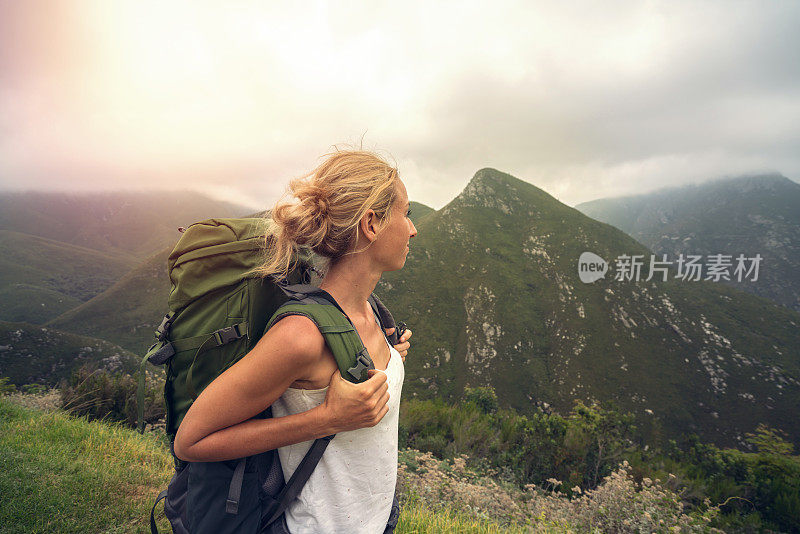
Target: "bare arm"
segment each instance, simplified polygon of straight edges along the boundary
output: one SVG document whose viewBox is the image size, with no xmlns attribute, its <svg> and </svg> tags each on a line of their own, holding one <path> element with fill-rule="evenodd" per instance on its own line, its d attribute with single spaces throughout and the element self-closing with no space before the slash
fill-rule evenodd
<svg viewBox="0 0 800 534">
<path fill-rule="evenodd" d="M 332 376 L 325 401 L 319 406 L 306 412 L 278 418 L 251 419 L 269 406 L 295 381 L 309 376 L 311 369 L 326 357 L 324 340 L 312 320 L 301 316 L 289 316 L 276 323 L 250 352 L 211 383 L 191 406 L 179 428 L 175 440 L 175 454 L 185 461 L 219 461 L 243 457 L 340 432 L 377 424 L 388 410 L 388 387 L 384 372 L 372 372 L 369 380 L 359 385 L 346 382 L 337 370 Z"/>
</svg>

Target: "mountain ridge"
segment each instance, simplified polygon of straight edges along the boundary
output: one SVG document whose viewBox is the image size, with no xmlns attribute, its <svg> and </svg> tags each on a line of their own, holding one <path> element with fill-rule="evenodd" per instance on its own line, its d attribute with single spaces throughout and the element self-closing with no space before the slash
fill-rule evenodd
<svg viewBox="0 0 800 534">
<path fill-rule="evenodd" d="M 426 363 L 407 358 L 410 395 L 457 398 L 466 386 L 494 386 L 501 400 L 524 413 L 546 404 L 567 412 L 574 399 L 614 400 L 646 419 L 652 411 L 677 430 L 707 432 L 711 438 L 734 444 L 757 418 L 776 419 L 764 409 L 754 410 L 731 396 L 732 383 L 744 387 L 739 357 L 760 347 L 757 323 L 747 323 L 769 313 L 781 327 L 768 334 L 776 339 L 776 351 L 757 360 L 749 353 L 745 355 L 767 384 L 758 383 L 759 392 L 774 391 L 769 410 L 779 409 L 788 417 L 786 398 L 770 377 L 761 361 L 777 361 L 792 398 L 798 398 L 800 373 L 785 355 L 800 346 L 793 324 L 800 323 L 797 313 L 785 313 L 761 299 L 703 282 L 688 286 L 688 282 L 640 283 L 626 285 L 607 278 L 588 285 L 577 280 L 577 260 L 587 249 L 607 259 L 624 254 L 649 254 L 643 245 L 611 225 L 593 220 L 526 182 L 491 169 L 482 169 L 454 200 L 419 225 L 414 248 L 403 270 L 385 274 L 376 291 L 403 314 L 416 335 L 415 353 L 431 358 Z M 724 429 L 712 412 L 729 416 L 738 409 L 752 410 L 741 420 L 745 429 Z M 745 317 L 732 316 L 720 303 L 735 302 L 743 308 Z M 727 409 L 703 410 L 722 401 Z M 662 413 L 662 406 L 674 408 L 675 415 Z M 733 332 L 743 329 L 746 334 L 733 340 Z M 731 338 L 729 347 L 715 337 Z M 717 366 L 717 357 L 729 363 Z M 686 371 L 674 371 L 680 362 Z"/>
<path fill-rule="evenodd" d="M 722 254 L 735 258 L 741 253 L 754 258 L 758 253 L 762 258 L 759 278 L 750 284 L 732 280 L 723 282 L 744 291 L 764 297 L 800 312 L 800 185 L 779 174 L 725 178 L 704 184 L 664 189 L 642 195 L 601 199 L 576 206 L 580 211 L 591 217 L 613 225 L 641 242 L 656 254 L 676 259 L 681 254 L 707 255 Z"/>
<path fill-rule="evenodd" d="M 175 229 L 206 218 L 233 216 L 251 212 L 249 208 L 216 200 L 197 192 L 169 192 L 146 191 L 142 192 L 58 193 L 30 192 L 0 192 L 0 228 L 38 236 L 116 255 L 133 260 L 141 260 L 173 242 Z"/>
</svg>

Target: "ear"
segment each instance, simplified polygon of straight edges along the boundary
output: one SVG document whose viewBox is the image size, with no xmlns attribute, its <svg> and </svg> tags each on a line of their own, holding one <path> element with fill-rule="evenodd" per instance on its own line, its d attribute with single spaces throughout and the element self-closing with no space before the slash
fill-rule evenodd
<svg viewBox="0 0 800 534">
<path fill-rule="evenodd" d="M 369 209 L 362 217 L 360 221 L 360 226 L 361 234 L 371 243 L 376 239 L 380 226 L 378 217 L 372 209 Z"/>
</svg>

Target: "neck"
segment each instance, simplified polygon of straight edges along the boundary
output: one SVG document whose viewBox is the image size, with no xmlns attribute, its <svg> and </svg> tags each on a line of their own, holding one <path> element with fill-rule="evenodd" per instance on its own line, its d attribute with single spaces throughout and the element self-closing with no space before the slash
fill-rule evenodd
<svg viewBox="0 0 800 534">
<path fill-rule="evenodd" d="M 331 294 L 351 320 L 362 319 L 367 315 L 367 300 L 373 291 L 382 273 L 371 268 L 362 255 L 358 254 L 344 257 L 330 267 L 319 287 Z"/>
</svg>

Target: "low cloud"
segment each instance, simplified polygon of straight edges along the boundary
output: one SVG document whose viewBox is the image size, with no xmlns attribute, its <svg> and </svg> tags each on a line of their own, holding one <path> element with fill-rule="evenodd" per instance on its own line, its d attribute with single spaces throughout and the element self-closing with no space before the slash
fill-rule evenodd
<svg viewBox="0 0 800 534">
<path fill-rule="evenodd" d="M 662 2 L 571 3 L 564 5 L 501 2 L 488 10 L 483 3 L 435 4 L 412 2 L 397 6 L 316 4 L 312 7 L 265 7 L 261 2 L 245 3 L 237 10 L 205 5 L 163 8 L 156 2 L 85 2 L 60 5 L 58 14 L 49 2 L 0 3 L 0 185 L 6 189 L 193 188 L 259 207 L 275 201 L 289 179 L 312 169 L 335 142 L 383 149 L 397 162 L 412 198 L 439 208 L 455 196 L 479 168 L 492 166 L 531 182 L 568 204 L 742 173 L 775 170 L 797 181 L 800 174 L 800 38 L 800 5 L 792 3 Z"/>
</svg>

